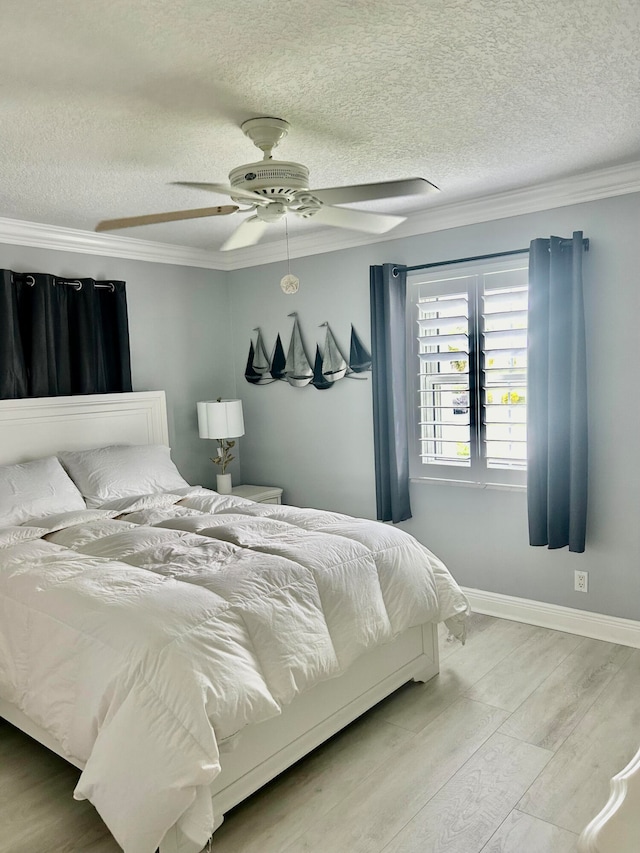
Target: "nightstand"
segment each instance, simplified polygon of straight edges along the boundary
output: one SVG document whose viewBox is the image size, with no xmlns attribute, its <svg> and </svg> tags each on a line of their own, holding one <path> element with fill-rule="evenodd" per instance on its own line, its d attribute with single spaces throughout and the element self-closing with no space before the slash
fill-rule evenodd
<svg viewBox="0 0 640 853">
<path fill-rule="evenodd" d="M 243 498 L 262 503 L 275 504 L 281 504 L 281 498 L 283 489 L 278 487 L 254 485 L 245 485 L 236 486 L 232 488 L 232 494 Z"/>
</svg>

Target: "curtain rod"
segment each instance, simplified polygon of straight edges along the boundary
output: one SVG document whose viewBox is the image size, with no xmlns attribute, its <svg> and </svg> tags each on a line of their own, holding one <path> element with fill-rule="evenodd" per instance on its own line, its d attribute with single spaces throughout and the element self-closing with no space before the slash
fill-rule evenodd
<svg viewBox="0 0 640 853">
<path fill-rule="evenodd" d="M 54 278 L 54 285 L 67 285 L 72 286 L 77 290 L 82 289 L 83 283 L 79 280 L 65 280 Z M 35 286 L 35 279 L 32 275 L 24 273 L 12 273 L 12 279 L 25 278 L 28 286 Z M 115 285 L 111 282 L 103 282 L 105 283 L 94 282 L 93 286 L 97 289 L 110 289 L 113 293 L 115 290 Z"/>
<path fill-rule="evenodd" d="M 483 260 L 529 253 L 529 248 L 522 248 L 508 251 L 468 257 L 451 260 L 412 266 L 404 268 L 405 272 L 441 267 L 442 266 L 468 262 L 473 262 Z M 589 238 L 584 238 L 582 242 L 585 251 L 589 251 Z M 564 244 L 572 244 L 572 239 L 568 239 L 561 241 Z M 394 267 L 392 272 L 395 277 L 398 272 L 398 268 Z"/>
</svg>

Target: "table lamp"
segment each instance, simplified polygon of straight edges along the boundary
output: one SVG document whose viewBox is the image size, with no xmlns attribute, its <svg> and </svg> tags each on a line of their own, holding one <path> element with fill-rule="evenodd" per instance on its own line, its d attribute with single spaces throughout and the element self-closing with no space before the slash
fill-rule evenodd
<svg viewBox="0 0 640 853">
<path fill-rule="evenodd" d="M 218 441 L 217 456 L 211 460 L 216 464 L 221 466 L 221 473 L 217 474 L 216 489 L 220 494 L 230 494 L 232 490 L 232 483 L 231 474 L 226 472 L 226 468 L 234 458 L 230 451 L 236 444 L 232 439 L 245 435 L 242 406 L 242 401 L 238 399 L 225 399 L 218 398 L 217 400 L 198 402 L 197 407 L 199 435 L 201 438 L 214 439 Z"/>
</svg>

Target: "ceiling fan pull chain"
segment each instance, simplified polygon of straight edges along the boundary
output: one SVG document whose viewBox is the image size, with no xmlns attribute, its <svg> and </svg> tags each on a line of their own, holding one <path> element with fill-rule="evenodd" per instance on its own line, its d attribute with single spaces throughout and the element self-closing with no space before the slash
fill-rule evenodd
<svg viewBox="0 0 640 853">
<path fill-rule="evenodd" d="M 280 286 L 283 292 L 287 294 L 292 294 L 297 292 L 299 288 L 299 280 L 297 276 L 291 274 L 290 268 L 290 264 L 289 241 L 287 220 L 285 216 L 285 233 L 286 243 L 287 265 L 287 274 L 280 280 Z"/>
</svg>

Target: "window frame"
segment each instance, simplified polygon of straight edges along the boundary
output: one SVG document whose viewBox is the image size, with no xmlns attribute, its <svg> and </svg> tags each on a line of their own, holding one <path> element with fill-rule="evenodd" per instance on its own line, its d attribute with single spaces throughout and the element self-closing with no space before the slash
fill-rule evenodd
<svg viewBox="0 0 640 853">
<path fill-rule="evenodd" d="M 409 438 L 409 478 L 415 482 L 443 482 L 469 486 L 526 489 L 526 462 L 523 470 L 487 466 L 486 445 L 486 429 L 484 421 L 482 400 L 484 389 L 482 362 L 483 345 L 482 308 L 485 281 L 483 275 L 514 270 L 528 270 L 528 256 L 454 263 L 434 268 L 407 272 L 406 328 L 407 332 L 407 399 Z M 418 286 L 442 281 L 443 287 L 433 291 L 435 296 L 460 291 L 460 283 L 463 278 L 470 279 L 466 286 L 468 302 L 469 328 L 469 396 L 470 466 L 441 463 L 422 463 L 420 455 L 420 435 L 421 407 L 416 398 L 420 394 L 419 343 L 416 331 L 418 307 Z"/>
</svg>

